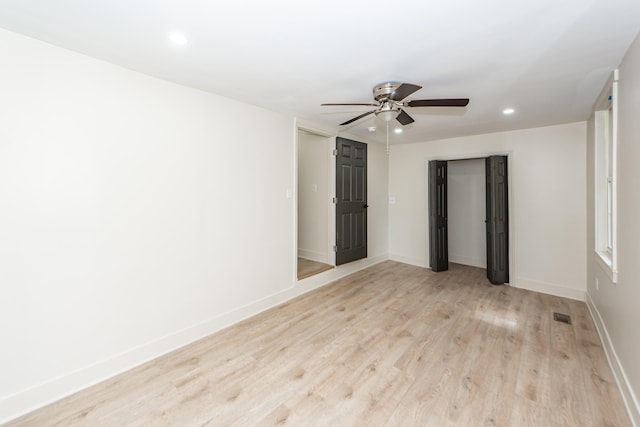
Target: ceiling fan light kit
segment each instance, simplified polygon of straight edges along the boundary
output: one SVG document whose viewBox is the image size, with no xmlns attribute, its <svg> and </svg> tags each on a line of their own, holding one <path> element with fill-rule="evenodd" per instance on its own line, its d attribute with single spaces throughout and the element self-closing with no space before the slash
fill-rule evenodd
<svg viewBox="0 0 640 427">
<path fill-rule="evenodd" d="M 469 103 L 469 98 L 437 99 L 409 100 L 405 99 L 423 87 L 421 86 L 409 83 L 387 82 L 375 86 L 373 90 L 374 103 L 344 103 L 320 104 L 323 106 L 372 106 L 377 108 L 362 114 L 340 124 L 342 126 L 352 123 L 371 114 L 375 114 L 375 116 L 388 123 L 395 119 L 404 126 L 414 122 L 414 120 L 403 108 L 422 107 L 464 107 Z"/>
<path fill-rule="evenodd" d="M 396 109 L 390 102 L 385 102 L 379 110 L 375 111 L 375 115 L 379 118 L 385 122 L 389 122 L 397 118 L 400 113 L 400 109 L 396 107 Z"/>
</svg>

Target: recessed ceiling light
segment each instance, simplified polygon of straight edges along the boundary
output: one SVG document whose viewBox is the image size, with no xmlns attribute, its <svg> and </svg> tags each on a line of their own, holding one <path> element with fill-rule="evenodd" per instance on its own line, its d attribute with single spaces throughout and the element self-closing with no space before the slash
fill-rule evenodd
<svg viewBox="0 0 640 427">
<path fill-rule="evenodd" d="M 504 115 L 510 115 L 514 113 L 516 111 L 512 108 L 506 108 L 508 109 L 504 109 L 503 112 Z"/>
<path fill-rule="evenodd" d="M 399 128 L 395 128 L 394 131 L 397 134 L 399 134 L 403 132 L 403 129 Z"/>
<path fill-rule="evenodd" d="M 187 44 L 188 40 L 186 36 L 184 34 L 176 32 L 173 32 L 169 34 L 169 39 L 175 44 L 179 45 L 183 45 Z"/>
<path fill-rule="evenodd" d="M 374 126 L 370 126 L 369 128 L 368 126 L 368 131 L 370 132 L 374 132 L 376 131 L 376 127 Z"/>
</svg>

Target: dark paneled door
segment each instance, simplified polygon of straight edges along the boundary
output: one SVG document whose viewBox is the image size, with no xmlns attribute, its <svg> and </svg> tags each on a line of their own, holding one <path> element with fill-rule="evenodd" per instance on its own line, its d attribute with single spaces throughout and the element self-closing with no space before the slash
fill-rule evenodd
<svg viewBox="0 0 640 427">
<path fill-rule="evenodd" d="M 508 232 L 508 189 L 507 156 L 491 156 L 486 159 L 486 223 L 487 277 L 492 284 L 504 284 L 509 282 Z"/>
<path fill-rule="evenodd" d="M 336 161 L 336 266 L 367 257 L 367 148 L 366 144 L 338 137 L 336 141 L 337 150 Z"/>
<path fill-rule="evenodd" d="M 443 271 L 448 270 L 448 236 L 447 213 L 447 161 L 429 161 L 429 234 L 430 266 L 433 271 Z"/>
</svg>

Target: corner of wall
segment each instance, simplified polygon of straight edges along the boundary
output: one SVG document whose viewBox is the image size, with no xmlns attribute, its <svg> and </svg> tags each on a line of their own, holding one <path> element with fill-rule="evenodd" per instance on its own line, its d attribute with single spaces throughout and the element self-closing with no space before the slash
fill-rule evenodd
<svg viewBox="0 0 640 427">
<path fill-rule="evenodd" d="M 391 254 L 390 252 L 389 257 L 390 260 L 421 267 L 430 268 L 426 264 L 425 260 L 423 260 L 417 257 L 406 256 L 397 254 Z"/>
</svg>

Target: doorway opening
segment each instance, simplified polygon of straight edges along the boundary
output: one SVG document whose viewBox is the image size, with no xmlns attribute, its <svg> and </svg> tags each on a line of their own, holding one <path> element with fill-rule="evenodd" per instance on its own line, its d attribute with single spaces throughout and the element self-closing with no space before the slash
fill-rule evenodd
<svg viewBox="0 0 640 427">
<path fill-rule="evenodd" d="M 332 204 L 330 202 L 330 179 L 332 167 L 332 137 L 299 128 L 297 134 L 297 263 L 296 276 L 298 280 L 304 279 L 334 268 L 331 235 Z"/>
<path fill-rule="evenodd" d="M 447 188 L 448 210 L 448 244 L 449 262 L 483 268 L 486 268 L 485 191 L 485 160 L 481 158 L 448 161 L 448 183 Z"/>
<path fill-rule="evenodd" d="M 428 180 L 429 196 L 429 235 L 430 265 L 433 271 L 447 271 L 449 261 L 479 267 L 486 267 L 487 277 L 492 284 L 504 284 L 509 282 L 509 197 L 507 165 L 508 157 L 504 155 L 492 155 L 485 158 L 468 159 L 434 160 L 429 162 Z"/>
</svg>

